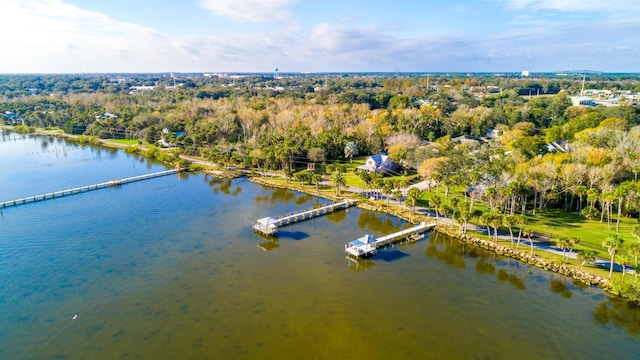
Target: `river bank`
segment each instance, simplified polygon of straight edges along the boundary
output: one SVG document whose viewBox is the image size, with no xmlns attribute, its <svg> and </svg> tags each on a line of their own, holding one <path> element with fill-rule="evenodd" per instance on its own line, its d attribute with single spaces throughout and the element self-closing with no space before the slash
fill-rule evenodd
<svg viewBox="0 0 640 360">
<path fill-rule="evenodd" d="M 462 233 L 450 222 L 439 219 L 437 230 L 447 234 L 461 241 L 477 247 L 492 251 L 500 255 L 507 256 L 543 269 L 570 277 L 585 284 L 597 286 L 613 294 L 618 295 L 612 285 L 610 280 L 583 270 L 577 269 L 558 262 L 548 260 L 540 256 L 518 251 L 512 248 Z M 250 176 L 251 181 L 267 186 L 283 188 L 302 192 L 315 196 L 319 196 L 334 201 L 340 201 L 346 198 L 358 199 L 358 207 L 369 210 L 387 213 L 398 217 L 413 223 L 418 223 L 422 221 L 434 221 L 434 218 L 411 211 L 405 207 L 370 199 L 354 192 L 344 192 L 339 196 L 333 194 L 333 190 L 325 185 L 323 191 L 317 191 L 312 187 L 301 186 L 296 183 L 286 183 L 282 181 L 274 181 L 268 177 Z M 83 136 L 66 134 L 62 131 L 48 130 L 37 130 L 30 135 L 43 136 L 55 136 L 80 142 Z M 126 149 L 132 146 L 102 139 L 96 139 L 97 145 L 115 148 Z M 215 164 L 196 158 L 181 155 L 180 158 L 207 168 L 215 167 Z M 216 176 L 227 177 L 225 172 L 212 169 L 201 169 L 202 171 Z"/>
<path fill-rule="evenodd" d="M 594 274 L 559 263 L 545 259 L 537 255 L 519 251 L 518 250 L 460 232 L 458 226 L 441 220 L 437 220 L 432 217 L 419 214 L 393 204 L 382 204 L 378 201 L 373 201 L 355 193 L 347 193 L 343 196 L 333 195 L 329 192 L 317 191 L 291 183 L 286 183 L 271 180 L 267 177 L 251 176 L 250 180 L 262 185 L 293 190 L 315 196 L 319 196 L 334 201 L 341 201 L 346 198 L 358 200 L 357 206 L 363 209 L 387 213 L 401 218 L 415 224 L 422 221 L 437 222 L 436 231 L 447 234 L 461 242 L 493 252 L 499 255 L 509 257 L 545 270 L 566 276 L 586 285 L 599 287 L 611 294 L 619 296 L 613 287 L 610 280 Z"/>
</svg>

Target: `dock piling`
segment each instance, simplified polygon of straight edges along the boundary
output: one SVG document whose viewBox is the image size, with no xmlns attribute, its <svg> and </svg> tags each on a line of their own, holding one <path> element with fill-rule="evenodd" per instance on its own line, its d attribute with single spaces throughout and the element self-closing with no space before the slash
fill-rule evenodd
<svg viewBox="0 0 640 360">
<path fill-rule="evenodd" d="M 354 200 L 349 200 L 339 203 L 334 203 L 318 208 L 314 208 L 307 210 L 300 211 L 281 216 L 258 219 L 253 225 L 253 230 L 266 235 L 277 236 L 278 228 L 287 225 L 321 216 L 340 209 L 347 209 L 355 204 Z"/>
<path fill-rule="evenodd" d="M 363 237 L 352 241 L 345 245 L 345 254 L 356 257 L 366 257 L 374 255 L 378 249 L 392 244 L 403 239 L 408 238 L 412 241 L 417 241 L 419 236 L 428 230 L 433 228 L 437 225 L 434 223 L 427 224 L 422 221 L 419 225 L 384 236 L 377 239 L 368 234 Z"/>
</svg>

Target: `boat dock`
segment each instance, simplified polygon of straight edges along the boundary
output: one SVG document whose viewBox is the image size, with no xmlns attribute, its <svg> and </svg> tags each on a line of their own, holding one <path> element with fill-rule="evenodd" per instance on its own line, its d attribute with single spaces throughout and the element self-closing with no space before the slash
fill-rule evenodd
<svg viewBox="0 0 640 360">
<path fill-rule="evenodd" d="M 355 200 L 349 200 L 339 203 L 334 203 L 324 206 L 296 212 L 276 217 L 267 217 L 259 219 L 252 226 L 254 230 L 265 235 L 273 236 L 277 236 L 279 227 L 321 216 L 335 211 L 349 208 L 355 204 Z"/>
<path fill-rule="evenodd" d="M 165 176 L 178 173 L 187 169 L 173 169 L 164 171 L 120 179 L 116 179 L 101 183 L 53 192 L 8 201 L 0 202 L 0 208 L 3 208 L 42 201 L 90 191 L 118 186 L 129 183 Z"/>
<path fill-rule="evenodd" d="M 436 223 L 427 224 L 422 221 L 419 225 L 394 233 L 378 238 L 377 239 L 368 234 L 358 239 L 352 241 L 345 245 L 345 254 L 356 257 L 367 257 L 375 254 L 378 249 L 398 241 L 405 239 L 413 240 L 414 241 L 422 238 L 423 233 L 435 227 Z"/>
</svg>

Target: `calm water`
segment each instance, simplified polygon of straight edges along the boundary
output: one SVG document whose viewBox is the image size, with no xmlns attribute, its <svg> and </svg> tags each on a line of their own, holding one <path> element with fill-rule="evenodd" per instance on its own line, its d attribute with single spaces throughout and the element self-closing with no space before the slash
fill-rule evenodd
<svg viewBox="0 0 640 360">
<path fill-rule="evenodd" d="M 0 215 L 0 359 L 138 359 L 183 358 L 222 359 L 253 358 L 366 358 L 557 359 L 635 357 L 640 351 L 640 313 L 623 302 L 610 299 L 598 289 L 575 287 L 570 280 L 472 248 L 464 248 L 452 239 L 434 233 L 424 241 L 391 247 L 372 260 L 354 263 L 344 259 L 344 243 L 367 233 L 382 235 L 407 226 L 395 217 L 354 209 L 286 227 L 277 242 L 263 239 L 251 232 L 251 220 L 309 207 L 325 201 L 292 192 L 261 187 L 246 180 L 220 180 L 200 175 L 181 174 L 7 209 Z M 78 146 L 57 139 L 8 137 L 0 137 L 0 201 L 166 169 L 118 151 Z"/>
</svg>

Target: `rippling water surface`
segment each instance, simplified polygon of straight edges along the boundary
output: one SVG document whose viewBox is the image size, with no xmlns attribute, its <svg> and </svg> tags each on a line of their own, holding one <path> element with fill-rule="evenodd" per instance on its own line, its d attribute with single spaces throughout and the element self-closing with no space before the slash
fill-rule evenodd
<svg viewBox="0 0 640 360">
<path fill-rule="evenodd" d="M 0 218 L 0 359 L 25 359 L 296 358 L 372 358 L 557 359 L 633 357 L 640 353 L 640 313 L 624 302 L 609 299 L 599 289 L 578 287 L 569 280 L 477 249 L 465 247 L 445 236 L 432 234 L 422 241 L 388 248 L 372 260 L 352 262 L 344 257 L 344 243 L 368 233 L 379 236 L 408 226 L 399 219 L 354 208 L 283 228 L 279 240 L 262 239 L 251 231 L 251 220 L 313 206 L 326 201 L 290 191 L 266 188 L 244 180 L 222 180 L 201 175 L 181 174 L 5 209 Z M 31 138 L 2 134 L 0 145 L 0 201 L 163 170 L 163 166 L 146 162 L 116 150 L 78 146 L 53 138 Z"/>
</svg>

